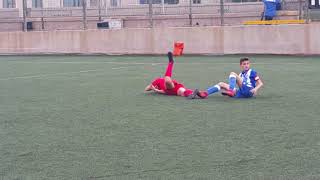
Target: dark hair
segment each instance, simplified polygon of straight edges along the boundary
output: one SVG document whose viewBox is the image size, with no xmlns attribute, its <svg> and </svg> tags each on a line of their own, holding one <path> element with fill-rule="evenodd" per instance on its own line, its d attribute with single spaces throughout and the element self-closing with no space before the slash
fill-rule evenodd
<svg viewBox="0 0 320 180">
<path fill-rule="evenodd" d="M 249 61 L 249 58 L 247 57 L 243 57 L 245 58 L 241 58 L 240 61 L 240 66 L 243 62 L 248 61 Z"/>
</svg>

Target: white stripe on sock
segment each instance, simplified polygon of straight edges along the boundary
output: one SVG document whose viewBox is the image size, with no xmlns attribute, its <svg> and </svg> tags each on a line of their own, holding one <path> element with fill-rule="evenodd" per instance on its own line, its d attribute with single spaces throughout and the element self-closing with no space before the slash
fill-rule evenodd
<svg viewBox="0 0 320 180">
<path fill-rule="evenodd" d="M 232 78 L 236 78 L 236 75 L 232 74 L 230 74 L 229 78 L 234 77 Z"/>
<path fill-rule="evenodd" d="M 213 86 L 215 87 L 219 90 L 217 91 L 220 91 L 221 87 L 218 85 Z"/>
</svg>

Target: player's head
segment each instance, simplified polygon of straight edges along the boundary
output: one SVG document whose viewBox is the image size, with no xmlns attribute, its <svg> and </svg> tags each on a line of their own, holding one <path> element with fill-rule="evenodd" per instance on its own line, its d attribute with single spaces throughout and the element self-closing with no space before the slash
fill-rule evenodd
<svg viewBox="0 0 320 180">
<path fill-rule="evenodd" d="M 245 57 L 246 58 L 241 58 L 240 61 L 240 67 L 242 71 L 246 71 L 250 69 L 250 62 L 249 58 Z"/>
</svg>

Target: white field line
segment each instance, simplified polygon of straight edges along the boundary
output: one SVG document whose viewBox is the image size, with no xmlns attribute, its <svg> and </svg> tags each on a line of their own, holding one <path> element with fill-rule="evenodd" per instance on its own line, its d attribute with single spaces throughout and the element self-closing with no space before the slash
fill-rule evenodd
<svg viewBox="0 0 320 180">
<path fill-rule="evenodd" d="M 91 70 L 76 71 L 70 72 L 54 73 L 50 74 L 46 74 L 32 75 L 22 76 L 12 77 L 4 78 L 0 78 L 0 81 L 14 80 L 17 79 L 25 79 L 40 78 L 52 76 L 63 75 L 77 74 L 93 72 L 104 71 L 108 71 L 105 69 L 93 69 Z M 138 67 L 136 66 L 122 66 L 120 67 L 115 67 L 110 69 L 114 70 L 123 69 L 127 69 L 133 67 Z"/>
<path fill-rule="evenodd" d="M 63 75 L 77 74 L 82 73 L 96 72 L 101 71 L 105 71 L 105 69 L 96 69 L 92 70 L 85 70 L 81 71 L 67 72 L 60 73 L 46 74 L 33 75 L 25 76 L 11 77 L 5 78 L 1 78 L 0 81 L 12 80 L 21 79 L 25 79 L 40 78 L 52 76 Z"/>
<path fill-rule="evenodd" d="M 29 61 L 31 62 L 25 61 L 11 61 L 9 62 L 28 63 L 38 63 L 67 64 L 109 64 L 128 65 L 152 65 L 152 66 L 165 64 L 167 63 L 150 63 L 130 62 L 111 62 L 113 61 L 107 62 L 55 62 L 57 61 L 49 62 L 39 62 Z M 87 70 L 71 72 L 56 73 L 50 74 L 44 74 L 34 75 L 24 76 L 12 77 L 4 78 L 0 78 L 0 81 L 13 80 L 18 79 L 22 79 L 41 78 L 51 76 L 64 75 L 93 72 L 102 71 L 106 71 L 106 69 L 95 69 L 91 70 Z M 251 63 L 254 65 L 276 65 L 274 64 L 294 65 L 307 64 L 305 63 Z M 224 65 L 231 64 L 240 64 L 238 63 L 218 63 L 220 62 L 214 63 L 200 63 L 202 62 L 197 63 L 193 62 L 187 63 L 179 62 L 179 64 L 200 64 L 198 65 L 205 64 L 220 64 Z M 133 67 L 138 67 L 136 66 L 122 66 L 120 67 L 115 67 L 111 68 L 112 70 L 123 69 L 127 69 Z"/>
</svg>

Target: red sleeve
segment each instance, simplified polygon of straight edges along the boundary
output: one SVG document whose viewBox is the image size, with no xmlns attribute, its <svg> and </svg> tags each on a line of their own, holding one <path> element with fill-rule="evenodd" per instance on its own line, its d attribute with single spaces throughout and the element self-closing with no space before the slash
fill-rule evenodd
<svg viewBox="0 0 320 180">
<path fill-rule="evenodd" d="M 160 82 L 160 79 L 159 78 L 154 80 L 153 79 L 152 84 L 154 86 L 159 86 Z"/>
<path fill-rule="evenodd" d="M 162 78 L 159 78 L 155 79 L 152 83 L 152 85 L 156 88 L 160 90 L 165 90 L 164 79 Z"/>
</svg>

